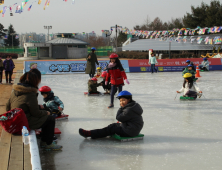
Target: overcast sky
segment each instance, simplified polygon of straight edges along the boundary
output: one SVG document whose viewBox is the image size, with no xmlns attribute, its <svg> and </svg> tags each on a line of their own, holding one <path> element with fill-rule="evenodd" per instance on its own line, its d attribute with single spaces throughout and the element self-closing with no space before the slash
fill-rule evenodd
<svg viewBox="0 0 222 170">
<path fill-rule="evenodd" d="M 141 25 L 148 15 L 151 19 L 158 17 L 163 21 L 167 21 L 177 17 L 183 17 L 186 12 L 191 12 L 191 5 L 197 6 L 201 4 L 202 1 L 209 4 L 211 0 L 110 0 L 75 0 L 75 4 L 72 6 L 72 0 L 65 1 L 61 0 L 51 0 L 49 7 L 43 10 L 45 0 L 42 0 L 42 4 L 38 5 L 38 0 L 29 0 L 28 4 L 26 5 L 22 14 L 14 13 L 14 16 L 10 16 L 10 12 L 8 9 L 4 17 L 0 17 L 0 23 L 7 27 L 12 23 L 17 33 L 33 32 L 40 33 L 47 33 L 47 30 L 44 30 L 43 25 L 51 25 L 53 29 L 49 33 L 65 33 L 90 32 L 94 31 L 99 35 L 101 35 L 101 30 L 108 29 L 115 24 L 132 29 L 136 25 Z M 5 4 L 0 6 L 1 10 L 5 6 L 13 5 L 14 3 L 18 3 L 20 5 L 23 0 L 5 0 Z M 26 11 L 33 1 L 34 2 L 31 11 Z M 15 11 L 16 5 L 13 10 L 13 12 Z"/>
</svg>

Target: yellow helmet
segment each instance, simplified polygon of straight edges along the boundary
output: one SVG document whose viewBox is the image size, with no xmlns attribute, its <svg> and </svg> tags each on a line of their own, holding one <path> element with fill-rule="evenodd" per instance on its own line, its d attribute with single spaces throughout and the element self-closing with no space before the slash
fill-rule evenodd
<svg viewBox="0 0 222 170">
<path fill-rule="evenodd" d="M 186 73 L 182 76 L 185 78 L 193 77 L 192 76 L 192 74 L 190 73 Z"/>
<path fill-rule="evenodd" d="M 101 71 L 101 67 L 97 67 L 97 71 L 98 70 L 100 69 Z"/>
</svg>

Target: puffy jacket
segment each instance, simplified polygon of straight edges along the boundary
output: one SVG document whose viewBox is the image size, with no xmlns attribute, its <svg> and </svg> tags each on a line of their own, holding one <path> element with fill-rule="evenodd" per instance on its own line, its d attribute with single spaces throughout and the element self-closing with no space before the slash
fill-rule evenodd
<svg viewBox="0 0 222 170">
<path fill-rule="evenodd" d="M 3 64 L 4 66 L 5 71 L 12 71 L 14 69 L 14 65 L 12 61 L 13 60 L 6 60 L 8 59 L 4 60 Z"/>
<path fill-rule="evenodd" d="M 52 90 L 47 97 L 48 98 L 42 99 L 44 100 L 44 104 L 43 105 L 46 110 L 54 111 L 55 110 L 59 110 L 59 107 L 63 109 L 64 109 L 64 105 L 63 102 L 58 98 L 60 97 L 54 96 L 54 94 Z"/>
<path fill-rule="evenodd" d="M 182 75 L 183 75 L 187 73 L 191 73 L 193 77 L 194 75 L 195 77 L 196 72 L 194 70 L 190 70 L 187 68 L 186 67 L 182 73 Z"/>
<path fill-rule="evenodd" d="M 130 136 L 135 136 L 139 135 L 140 132 L 143 127 L 144 124 L 142 116 L 143 110 L 141 106 L 137 103 L 134 101 L 133 101 L 129 103 L 124 107 L 122 107 L 118 110 L 117 114 L 116 119 L 121 122 L 121 127 L 122 127 L 124 132 L 128 134 Z"/>
<path fill-rule="evenodd" d="M 95 93 L 97 92 L 97 87 L 101 85 L 97 83 L 95 84 L 92 82 L 91 84 L 89 81 L 88 86 L 88 92 Z"/>
<path fill-rule="evenodd" d="M 106 81 L 108 81 L 109 80 L 109 76 L 110 77 L 110 81 L 112 85 L 124 85 L 124 80 L 128 78 L 127 77 L 124 70 L 122 66 L 114 66 L 116 67 L 109 68 L 107 69 L 107 73 L 108 73 L 106 77 Z"/>
</svg>

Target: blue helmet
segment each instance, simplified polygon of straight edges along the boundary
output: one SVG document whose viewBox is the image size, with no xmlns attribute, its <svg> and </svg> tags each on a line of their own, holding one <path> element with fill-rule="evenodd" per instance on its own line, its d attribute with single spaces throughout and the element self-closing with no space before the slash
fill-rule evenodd
<svg viewBox="0 0 222 170">
<path fill-rule="evenodd" d="M 203 60 L 207 60 L 206 56 L 204 59 L 203 57 Z"/>
<path fill-rule="evenodd" d="M 92 47 L 91 50 L 95 50 L 96 52 L 96 48 L 94 47 Z"/>
<path fill-rule="evenodd" d="M 188 67 L 193 67 L 193 65 L 191 64 L 189 64 Z"/>
<path fill-rule="evenodd" d="M 132 94 L 130 92 L 126 91 L 122 91 L 118 94 L 117 98 L 126 97 L 132 97 Z"/>
<path fill-rule="evenodd" d="M 190 63 L 190 60 L 187 60 L 186 63 Z"/>
</svg>

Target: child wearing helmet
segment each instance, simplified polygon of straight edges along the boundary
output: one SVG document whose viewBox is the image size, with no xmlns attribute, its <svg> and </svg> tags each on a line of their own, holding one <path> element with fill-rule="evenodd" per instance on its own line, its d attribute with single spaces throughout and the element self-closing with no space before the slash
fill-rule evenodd
<svg viewBox="0 0 222 170">
<path fill-rule="evenodd" d="M 209 71 L 209 62 L 207 58 L 205 58 L 207 57 L 203 58 L 203 61 L 199 67 L 201 71 Z"/>
<path fill-rule="evenodd" d="M 189 60 L 186 60 L 187 67 L 188 65 L 192 65 L 192 68 L 195 72 L 195 68 L 193 62 Z M 187 68 L 186 66 L 184 69 L 183 67 L 183 71 Z"/>
<path fill-rule="evenodd" d="M 95 77 L 98 78 L 101 76 L 101 67 L 97 67 L 97 72 Z"/>
<path fill-rule="evenodd" d="M 98 81 L 97 78 L 93 77 L 95 78 L 91 78 L 88 82 L 88 93 L 91 94 L 96 94 L 94 93 L 98 94 L 101 93 L 97 91 L 97 87 L 102 85 L 100 84 L 98 84 L 97 81 Z"/>
<path fill-rule="evenodd" d="M 132 94 L 127 91 L 123 91 L 119 93 L 117 97 L 120 101 L 120 107 L 118 111 L 117 112 L 116 118 L 118 122 L 116 123 L 111 124 L 106 127 L 101 129 L 91 130 L 88 131 L 80 128 L 79 130 L 79 134 L 85 138 L 90 137 L 93 139 L 102 138 L 116 134 L 122 137 L 133 137 L 139 135 L 139 134 L 142 129 L 144 124 L 142 116 L 143 110 L 141 106 L 132 99 Z"/>
<path fill-rule="evenodd" d="M 185 75 L 183 74 L 190 73 L 192 74 L 192 78 L 195 79 L 196 70 L 195 72 L 193 69 L 193 65 L 189 64 L 191 65 L 187 65 L 189 66 L 183 70 L 185 71 L 182 72 L 183 77 Z"/>
<path fill-rule="evenodd" d="M 114 96 L 116 92 L 116 91 L 118 87 L 119 94 L 122 90 L 122 86 L 124 85 L 124 79 L 128 85 L 129 84 L 129 80 L 128 82 L 127 77 L 120 61 L 118 58 L 118 55 L 114 53 L 113 53 L 109 56 L 110 60 L 109 65 L 107 67 L 107 75 L 105 84 L 107 85 L 109 79 L 110 77 L 111 85 L 111 101 L 110 106 L 107 107 L 110 108 L 114 107 L 114 103 L 113 105 L 114 100 Z"/>
<path fill-rule="evenodd" d="M 39 106 L 41 107 L 40 108 L 51 112 L 52 116 L 56 117 L 60 116 L 62 111 L 64 110 L 64 106 L 63 102 L 58 98 L 60 97 L 54 96 L 54 92 L 52 91 L 50 87 L 46 86 L 42 86 L 39 90 L 40 91 L 42 96 L 43 96 L 44 104 Z"/>
<path fill-rule="evenodd" d="M 110 78 L 108 78 L 107 86 L 105 83 L 106 79 L 108 73 L 105 71 L 103 72 L 102 72 L 101 76 L 103 79 L 103 81 L 99 83 L 103 86 L 103 88 L 106 92 L 106 94 L 110 94 L 111 87 Z"/>
<path fill-rule="evenodd" d="M 193 81 L 192 75 L 191 73 L 187 73 L 183 75 L 184 79 L 184 82 L 182 88 L 178 91 L 176 92 L 179 93 L 184 92 L 184 95 L 182 96 L 187 97 L 192 97 L 196 99 L 197 98 L 197 94 L 200 98 L 202 94 L 202 91 L 201 91 L 196 83 L 196 82 Z"/>
</svg>

